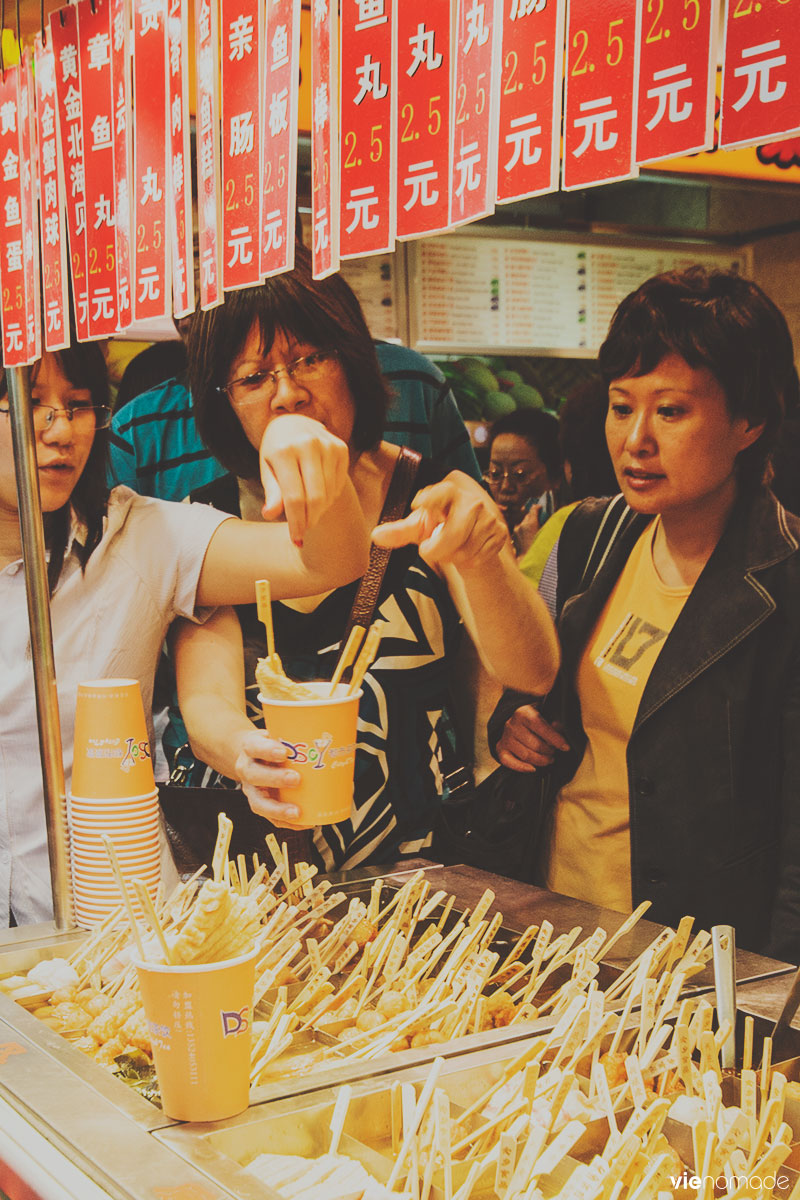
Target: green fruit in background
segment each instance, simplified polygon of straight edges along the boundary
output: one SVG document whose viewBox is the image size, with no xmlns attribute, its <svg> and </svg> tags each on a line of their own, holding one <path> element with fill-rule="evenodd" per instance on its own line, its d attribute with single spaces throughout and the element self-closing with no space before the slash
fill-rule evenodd
<svg viewBox="0 0 800 1200">
<path fill-rule="evenodd" d="M 503 369 L 497 373 L 498 382 L 503 390 L 510 391 L 517 385 L 523 383 L 523 378 L 517 371 Z"/>
<path fill-rule="evenodd" d="M 501 391 L 493 391 L 486 394 L 483 400 L 483 413 L 487 419 L 493 420 L 516 410 L 516 405 L 514 399 L 506 393 Z"/>
<path fill-rule="evenodd" d="M 482 393 L 492 392 L 498 390 L 498 383 L 496 378 L 490 370 L 485 366 L 481 364 L 469 366 L 463 373 L 464 380 L 475 390 Z"/>
<path fill-rule="evenodd" d="M 453 364 L 458 371 L 463 374 L 471 367 L 475 366 L 480 367 L 486 367 L 487 363 L 485 359 L 472 356 L 466 356 L 459 359 Z"/>
<path fill-rule="evenodd" d="M 545 405 L 541 393 L 535 388 L 527 384 L 521 382 L 512 387 L 511 394 L 518 408 L 531 408 L 544 409 Z"/>
</svg>

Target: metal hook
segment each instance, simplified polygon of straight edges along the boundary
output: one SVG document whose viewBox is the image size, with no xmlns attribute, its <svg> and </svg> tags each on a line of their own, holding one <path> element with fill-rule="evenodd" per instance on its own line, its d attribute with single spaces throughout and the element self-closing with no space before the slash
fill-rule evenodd
<svg viewBox="0 0 800 1200">
<path fill-rule="evenodd" d="M 22 45 L 20 21 L 20 0 L 16 0 L 16 10 L 15 14 L 16 18 L 16 33 L 18 52 L 21 63 L 22 60 Z"/>
<path fill-rule="evenodd" d="M 3 36 L 5 31 L 5 0 L 0 0 L 0 74 L 4 84 L 6 73 L 3 42 L 4 40 Z"/>
<path fill-rule="evenodd" d="M 46 50 L 47 44 L 47 37 L 45 28 L 44 9 L 44 0 L 40 0 L 40 20 L 42 48 Z"/>
</svg>

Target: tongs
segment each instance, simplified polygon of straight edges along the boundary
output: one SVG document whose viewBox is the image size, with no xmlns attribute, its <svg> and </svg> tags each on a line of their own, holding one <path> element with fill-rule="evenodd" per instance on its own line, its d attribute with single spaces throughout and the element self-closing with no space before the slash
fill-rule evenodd
<svg viewBox="0 0 800 1200">
<path fill-rule="evenodd" d="M 772 1032 L 772 1062 L 780 1061 L 786 1056 L 786 1052 L 781 1051 L 779 1045 L 780 1041 L 785 1038 L 800 1004 L 800 968 L 798 968 L 786 999 Z"/>
<path fill-rule="evenodd" d="M 733 927 L 728 925 L 718 925 L 711 928 L 717 1016 L 720 1027 L 727 1019 L 731 1025 L 731 1034 L 721 1046 L 721 1067 L 726 1068 L 734 1068 L 736 1064 L 735 1035 L 737 1010 L 735 962 L 735 932 Z"/>
</svg>

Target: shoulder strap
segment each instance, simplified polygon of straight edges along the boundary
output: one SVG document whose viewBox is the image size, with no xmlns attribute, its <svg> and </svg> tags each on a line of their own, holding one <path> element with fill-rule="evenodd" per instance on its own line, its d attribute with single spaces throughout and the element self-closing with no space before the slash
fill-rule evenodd
<svg viewBox="0 0 800 1200">
<path fill-rule="evenodd" d="M 372 621 L 384 576 L 391 554 L 390 550 L 371 545 L 369 567 L 360 582 L 342 639 L 344 645 L 353 626 L 357 624 L 367 628 Z M 419 453 L 406 447 L 401 447 L 393 472 L 380 518 L 380 523 L 399 519 L 404 515 L 414 484 L 421 458 Z"/>
<path fill-rule="evenodd" d="M 604 513 L 587 558 L 579 586 L 578 591 L 583 591 L 594 579 L 602 568 L 615 541 L 628 519 L 633 513 L 626 503 L 623 495 L 619 494 L 610 503 Z"/>
</svg>

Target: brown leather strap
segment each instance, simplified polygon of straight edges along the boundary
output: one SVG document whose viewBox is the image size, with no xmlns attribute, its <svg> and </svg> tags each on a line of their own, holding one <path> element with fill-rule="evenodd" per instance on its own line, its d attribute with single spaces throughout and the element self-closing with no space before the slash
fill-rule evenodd
<svg viewBox="0 0 800 1200">
<path fill-rule="evenodd" d="M 368 627 L 372 621 L 381 587 L 391 553 L 389 549 L 379 548 L 373 544 L 371 548 L 369 566 L 361 580 L 342 639 L 342 645 L 345 645 L 352 627 L 357 624 Z M 404 515 L 414 484 L 421 458 L 419 453 L 406 447 L 401 447 L 393 472 L 380 518 L 380 523 L 399 519 Z"/>
</svg>

